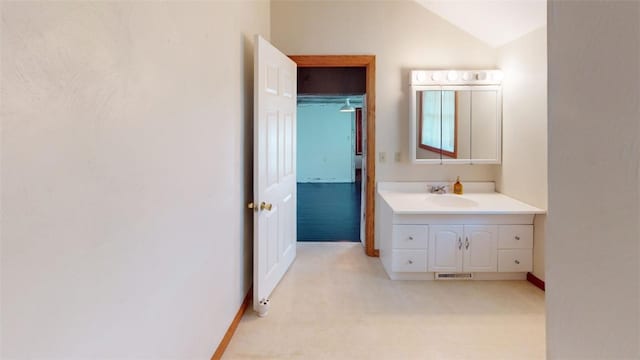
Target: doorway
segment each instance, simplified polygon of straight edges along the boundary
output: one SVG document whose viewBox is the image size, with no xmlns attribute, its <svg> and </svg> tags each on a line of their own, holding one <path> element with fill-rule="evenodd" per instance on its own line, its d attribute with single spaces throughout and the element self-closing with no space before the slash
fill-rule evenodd
<svg viewBox="0 0 640 360">
<path fill-rule="evenodd" d="M 364 105 L 364 94 L 319 95 L 304 93 L 300 95 L 300 88 L 297 99 L 297 240 L 301 242 L 365 242 L 364 223 L 362 214 L 364 209 L 361 205 L 362 193 L 361 179 L 362 175 L 363 140 L 362 135 L 362 109 Z"/>
<path fill-rule="evenodd" d="M 295 55 L 290 57 L 297 65 L 299 69 L 310 68 L 360 68 L 364 70 L 364 78 L 365 86 L 362 115 L 363 121 L 362 133 L 364 140 L 363 145 L 362 168 L 362 190 L 363 224 L 362 228 L 365 252 L 369 256 L 378 256 L 378 252 L 375 248 L 374 237 L 375 199 L 375 77 L 375 56 L 371 55 Z"/>
</svg>

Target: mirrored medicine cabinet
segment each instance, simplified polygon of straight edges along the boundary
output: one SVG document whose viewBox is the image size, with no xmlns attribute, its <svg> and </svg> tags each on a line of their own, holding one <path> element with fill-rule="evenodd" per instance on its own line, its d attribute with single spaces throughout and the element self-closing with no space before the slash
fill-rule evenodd
<svg viewBox="0 0 640 360">
<path fill-rule="evenodd" d="M 413 163 L 436 164 L 501 164 L 501 127 L 502 101 L 500 81 L 502 80 L 502 73 L 495 70 L 481 71 L 412 71 L 411 95 L 410 152 Z"/>
</svg>

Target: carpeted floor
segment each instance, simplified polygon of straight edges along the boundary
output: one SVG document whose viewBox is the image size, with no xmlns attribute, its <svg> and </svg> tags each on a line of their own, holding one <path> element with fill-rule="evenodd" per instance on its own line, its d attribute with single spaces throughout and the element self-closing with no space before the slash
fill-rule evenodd
<svg viewBox="0 0 640 360">
<path fill-rule="evenodd" d="M 545 293 L 527 281 L 397 281 L 389 280 L 378 258 L 367 257 L 361 245 L 352 243 L 330 244 L 298 243 L 297 258 L 271 296 L 271 309 L 266 317 L 260 318 L 249 308 L 243 317 L 223 357 L 229 360 L 262 359 L 347 360 L 426 360 L 433 359 L 508 360 L 545 359 Z"/>
</svg>

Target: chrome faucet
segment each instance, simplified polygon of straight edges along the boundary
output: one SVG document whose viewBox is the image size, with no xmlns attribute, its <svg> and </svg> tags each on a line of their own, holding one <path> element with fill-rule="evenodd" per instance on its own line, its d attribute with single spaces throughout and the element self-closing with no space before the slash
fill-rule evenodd
<svg viewBox="0 0 640 360">
<path fill-rule="evenodd" d="M 440 194 L 445 194 L 446 192 L 446 186 L 444 185 L 431 185 L 429 191 L 431 192 L 429 193 Z"/>
</svg>

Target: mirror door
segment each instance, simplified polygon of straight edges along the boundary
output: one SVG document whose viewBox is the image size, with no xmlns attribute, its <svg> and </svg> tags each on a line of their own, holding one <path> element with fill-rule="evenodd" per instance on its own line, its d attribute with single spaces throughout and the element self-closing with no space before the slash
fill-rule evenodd
<svg viewBox="0 0 640 360">
<path fill-rule="evenodd" d="M 441 87 L 416 91 L 416 125 L 415 129 L 416 143 L 415 152 L 417 160 L 437 160 L 449 162 L 469 162 L 471 154 L 471 93 L 468 87 L 459 87 Z"/>
<path fill-rule="evenodd" d="M 412 104 L 412 141 L 411 150 L 414 156 L 414 162 L 438 164 L 471 164 L 499 164 L 501 160 L 501 97 L 500 86 L 421 86 L 414 89 Z"/>
<path fill-rule="evenodd" d="M 414 150 L 418 159 L 441 160 L 442 156 L 442 137 L 441 126 L 442 98 L 441 94 L 442 92 L 439 88 L 420 91 L 416 91 L 416 125 L 415 130 L 416 142 L 416 146 Z"/>
<path fill-rule="evenodd" d="M 477 164 L 493 164 L 500 163 L 501 159 L 501 98 L 500 87 L 492 86 L 477 86 L 471 92 L 471 137 L 470 141 L 471 145 L 471 162 Z"/>
</svg>

